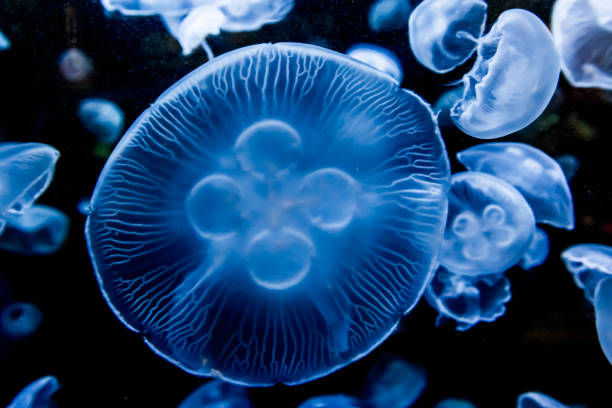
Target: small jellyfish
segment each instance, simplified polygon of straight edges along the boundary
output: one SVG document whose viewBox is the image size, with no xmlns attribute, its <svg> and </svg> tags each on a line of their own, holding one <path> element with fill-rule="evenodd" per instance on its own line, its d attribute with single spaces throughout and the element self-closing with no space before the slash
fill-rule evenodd
<svg viewBox="0 0 612 408">
<path fill-rule="evenodd" d="M 365 391 L 364 400 L 368 402 L 371 407 L 376 408 L 406 408 L 412 406 L 424 391 L 426 384 L 426 372 L 422 367 L 405 361 L 395 357 L 390 356 L 377 363 L 370 372 L 367 379 L 368 384 Z"/>
<path fill-rule="evenodd" d="M 567 269 L 572 275 L 577 286 L 583 290 L 587 300 L 592 303 L 595 289 L 601 280 L 612 277 L 612 247 L 598 244 L 578 244 L 568 248 L 560 255 Z"/>
<path fill-rule="evenodd" d="M 370 28 L 374 31 L 388 31 L 400 28 L 405 26 L 411 10 L 411 7 L 408 0 L 378 0 L 371 6 L 368 17 Z"/>
<path fill-rule="evenodd" d="M 340 394 L 334 395 L 324 395 L 311 398 L 301 403 L 297 408 L 369 408 L 370 406 L 357 399 L 356 398 Z"/>
<path fill-rule="evenodd" d="M 81 50 L 77 48 L 70 48 L 63 52 L 59 58 L 58 63 L 60 72 L 64 79 L 70 82 L 79 82 L 85 80 L 90 75 L 93 70 L 93 64 L 90 58 Z"/>
<path fill-rule="evenodd" d="M 9 337 L 17 339 L 27 337 L 34 333 L 40 325 L 42 320 L 42 314 L 37 306 L 30 303 L 20 302 L 10 304 L 3 309 L 0 314 L 0 322 L 3 333 Z"/>
<path fill-rule="evenodd" d="M 60 386 L 56 378 L 52 376 L 46 376 L 36 380 L 24 388 L 12 401 L 7 408 L 47 408 L 55 406 L 54 402 L 51 400 L 52 396 L 60 387 Z"/>
<path fill-rule="evenodd" d="M 518 264 L 525 270 L 528 270 L 540 265 L 545 262 L 549 254 L 549 241 L 547 233 L 540 228 L 536 228 L 532 239 L 528 249 L 527 250 Z"/>
<path fill-rule="evenodd" d="M 553 7 L 551 22 L 552 34 L 558 51 L 561 57 L 561 64 L 564 75 L 574 87 L 596 87 L 606 89 L 612 89 L 612 7 L 609 0 L 557 0 Z"/>
<path fill-rule="evenodd" d="M 34 205 L 22 214 L 10 214 L 6 216 L 6 223 L 4 231 L 0 238 L 0 248 L 8 251 L 30 255 L 43 255 L 50 254 L 57 251 L 63 244 L 67 237 L 69 224 L 69 219 L 64 213 L 57 209 L 42 205 Z"/>
<path fill-rule="evenodd" d="M 431 306 L 438 311 L 439 315 L 436 324 L 441 324 L 450 319 L 456 321 L 458 331 L 466 331 L 479 322 L 492 322 L 504 314 L 506 309 L 505 304 L 511 299 L 510 282 L 503 273 L 473 276 L 455 274 L 440 266 L 435 274 L 425 292 L 426 299 Z"/>
<path fill-rule="evenodd" d="M 463 87 L 459 86 L 449 90 L 443 93 L 434 104 L 433 107 L 434 113 L 438 114 L 438 125 L 442 128 L 448 127 L 452 125 L 452 121 L 450 117 L 450 109 L 456 104 L 458 100 L 462 98 L 463 92 Z"/>
<path fill-rule="evenodd" d="M 54 148 L 48 145 L 39 143 L 1 143 L 0 148 L 0 219 L 9 214 L 22 214 L 24 210 L 30 207 L 34 202 L 48 187 L 53 177 L 56 162 L 59 157 L 59 152 Z"/>
<path fill-rule="evenodd" d="M 416 7 L 409 17 L 409 37 L 410 47 L 416 58 L 422 65 L 437 73 L 447 73 L 462 64 L 474 53 L 484 29 L 487 13 L 487 3 L 482 0 L 425 0 Z"/>
<path fill-rule="evenodd" d="M 580 167 L 580 161 L 574 155 L 568 154 L 563 155 L 559 156 L 555 159 L 560 166 L 568 182 L 572 180 L 577 173 Z"/>
<path fill-rule="evenodd" d="M 474 404 L 469 401 L 461 399 L 455 398 L 448 398 L 438 402 L 433 408 L 477 408 Z"/>
<path fill-rule="evenodd" d="M 122 14 L 133 16 L 142 16 L 166 13 L 170 15 L 183 15 L 195 8 L 200 6 L 222 4 L 229 2 L 227 0 L 140 0 L 101 0 L 101 3 L 107 12 L 118 11 Z"/>
<path fill-rule="evenodd" d="M 11 43 L 10 41 L 2 31 L 0 31 L 0 51 L 6 50 L 10 48 L 11 47 Z"/>
<path fill-rule="evenodd" d="M 567 406 L 552 398 L 542 393 L 533 391 L 519 395 L 516 407 L 519 408 L 568 408 Z"/>
<path fill-rule="evenodd" d="M 83 197 L 77 204 L 77 209 L 80 214 L 85 215 L 89 215 L 89 214 L 91 210 L 90 202 L 90 198 L 86 197 Z"/>
<path fill-rule="evenodd" d="M 397 57 L 390 51 L 386 48 L 371 44 L 362 43 L 353 45 L 347 50 L 346 55 L 369 65 L 389 75 L 399 83 L 400 83 L 403 77 L 403 72 L 401 63 Z"/>
<path fill-rule="evenodd" d="M 294 0 L 246 0 L 240 1 L 232 0 L 221 7 L 222 10 L 226 17 L 226 21 L 222 24 L 221 29 L 228 32 L 256 31 L 265 25 L 279 22 L 284 19 L 293 8 L 294 4 Z"/>
<path fill-rule="evenodd" d="M 87 130 L 96 136 L 99 143 L 113 144 L 119 137 L 124 125 L 124 112 L 113 102 L 105 99 L 97 98 L 89 98 L 83 100 L 79 103 L 78 114 L 79 118 Z"/>
<path fill-rule="evenodd" d="M 100 287 L 113 312 L 131 329 L 141 333 L 156 353 L 193 374 L 218 377 L 245 385 L 295 384 L 319 378 L 367 354 L 394 330 L 400 317 L 417 303 L 435 264 L 444 229 L 449 172 L 446 152 L 429 105 L 413 93 L 400 88 L 389 76 L 344 55 L 310 45 L 287 43 L 255 45 L 224 54 L 204 65 L 171 87 L 131 126 L 110 157 L 93 193 L 86 228 L 88 247 Z"/>
<path fill-rule="evenodd" d="M 180 403 L 178 408 L 213 408 L 217 407 L 228 408 L 251 408 L 252 406 L 248 398 L 247 391 L 245 387 L 229 383 L 219 380 L 213 380 L 199 387 Z"/>
<path fill-rule="evenodd" d="M 574 228 L 574 217 L 572 196 L 567 181 L 559 164 L 553 159 L 540 150 L 526 144 L 520 143 L 501 142 L 481 144 L 457 153 L 457 158 L 468 170 L 488 173 L 504 180 L 520 191 L 530 205 L 538 223 L 544 223 L 570 230 Z"/>
<path fill-rule="evenodd" d="M 477 59 L 472 69 L 463 76 L 464 96 L 451 109 L 451 117 L 456 126 L 468 135 L 482 139 L 490 139 L 504 136 L 522 129 L 534 121 L 545 109 L 552 97 L 556 88 L 560 72 L 560 60 L 547 27 L 534 13 L 520 9 L 512 9 L 503 12 L 487 34 L 478 40 Z"/>
<path fill-rule="evenodd" d="M 483 173 L 470 171 L 454 174 L 451 179 L 451 188 L 449 192 L 449 206 L 447 223 L 440 255 L 440 263 L 451 272 L 468 275 L 496 274 L 501 273 L 518 262 L 528 248 L 535 230 L 535 219 L 530 207 L 521 194 L 512 186 L 499 178 Z"/>
<path fill-rule="evenodd" d="M 600 281 L 595 290 L 594 297 L 594 303 L 596 322 L 596 327 L 599 341 L 602 349 L 608 361 L 612 364 L 612 278 L 608 278 Z"/>
</svg>

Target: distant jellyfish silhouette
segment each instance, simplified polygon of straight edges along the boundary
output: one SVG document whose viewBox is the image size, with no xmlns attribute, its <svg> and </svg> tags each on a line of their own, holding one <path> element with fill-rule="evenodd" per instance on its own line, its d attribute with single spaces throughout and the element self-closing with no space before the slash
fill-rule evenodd
<svg viewBox="0 0 612 408">
<path fill-rule="evenodd" d="M 526 144 L 520 143 L 501 142 L 481 144 L 462 151 L 457 154 L 458 159 L 468 170 L 488 173 L 504 180 L 518 189 L 531 206 L 537 222 L 549 224 L 553 226 L 570 230 L 574 228 L 574 216 L 572 196 L 566 179 L 561 168 L 556 161 L 540 150 Z"/>
<path fill-rule="evenodd" d="M 596 87 L 606 89 L 612 89 L 612 7 L 609 0 L 557 0 L 554 5 L 551 20 L 551 27 L 553 36 L 557 49 L 560 54 L 563 73 L 572 85 L 578 87 Z"/>
<path fill-rule="evenodd" d="M 81 50 L 77 48 L 70 48 L 62 53 L 59 58 L 58 63 L 60 72 L 64 79 L 70 82 L 79 82 L 87 79 L 93 70 L 93 64 L 90 58 Z"/>
<path fill-rule="evenodd" d="M 396 357 L 390 356 L 378 362 L 370 372 L 367 379 L 365 394 L 363 399 L 368 402 L 370 407 L 375 408 L 406 408 L 412 406 L 422 394 L 426 385 L 426 372 L 421 366 L 407 362 Z"/>
<path fill-rule="evenodd" d="M 487 14 L 487 3 L 482 0 L 424 0 L 414 9 L 409 18 L 409 37 L 410 47 L 416 58 L 422 65 L 437 73 L 449 72 L 466 61 L 474 52 L 478 44 L 478 40 L 483 33 Z"/>
<path fill-rule="evenodd" d="M 505 313 L 506 309 L 505 305 L 511 298 L 510 283 L 503 273 L 474 276 L 455 274 L 440 266 L 427 288 L 425 294 L 428 303 L 439 312 L 436 324 L 442 324 L 449 320 L 455 320 L 457 330 L 464 331 L 469 329 L 479 322 L 490 322 L 494 321 Z"/>
<path fill-rule="evenodd" d="M 228 408 L 251 408 L 252 406 L 248 398 L 247 391 L 245 387 L 229 383 L 219 380 L 213 380 L 199 387 L 184 400 L 179 404 L 178 408 L 213 408 L 217 407 Z"/>
<path fill-rule="evenodd" d="M 124 125 L 124 113 L 114 102 L 100 98 L 90 98 L 80 101 L 78 109 L 78 115 L 85 128 L 90 132 L 96 136 L 99 143 L 113 144 L 119 137 Z"/>
<path fill-rule="evenodd" d="M 52 376 L 46 376 L 38 379 L 27 386 L 14 398 L 7 408 L 45 408 L 55 406 L 51 398 L 56 391 L 60 388 L 60 386 L 56 378 Z"/>
<path fill-rule="evenodd" d="M 11 44 L 10 40 L 6 36 L 1 30 L 0 32 L 0 51 L 6 50 L 10 48 Z"/>
<path fill-rule="evenodd" d="M 442 128 L 448 127 L 452 125 L 452 121 L 450 117 L 450 109 L 462 98 L 463 94 L 463 87 L 459 86 L 449 90 L 443 93 L 434 104 L 432 109 L 438 116 L 438 125 Z"/>
<path fill-rule="evenodd" d="M 83 215 L 87 215 L 89 214 L 91 210 L 90 203 L 90 198 L 86 197 L 83 197 L 77 204 L 77 209 L 79 213 Z"/>
<path fill-rule="evenodd" d="M 612 277 L 612 247 L 598 244 L 578 244 L 568 248 L 560 255 L 567 269 L 573 276 L 575 282 L 578 287 L 584 290 L 585 298 L 592 303 L 596 286 L 603 280 Z"/>
<path fill-rule="evenodd" d="M 6 223 L 4 231 L 0 238 L 0 249 L 30 255 L 43 255 L 52 253 L 58 250 L 67 238 L 69 223 L 69 219 L 64 213 L 57 209 L 42 205 L 34 205 L 22 214 L 10 214 L 6 216 Z"/>
<path fill-rule="evenodd" d="M 345 56 L 319 47 L 289 43 L 255 45 L 222 55 L 198 69 L 170 88 L 132 125 L 107 162 L 94 191 L 86 227 L 88 246 L 99 284 L 114 313 L 132 330 L 141 332 L 155 352 L 193 374 L 213 376 L 248 385 L 295 384 L 321 377 L 368 353 L 394 330 L 400 317 L 417 303 L 436 260 L 445 222 L 449 169 L 446 152 L 430 108 L 415 93 L 399 88 L 389 76 Z"/>
<path fill-rule="evenodd" d="M 377 0 L 371 7 L 368 16 L 368 20 L 370 27 L 373 31 L 387 31 L 400 28 L 405 27 L 411 10 L 411 7 L 408 0 Z"/>
<path fill-rule="evenodd" d="M 356 398 L 340 394 L 334 395 L 326 395 L 313 397 L 301 403 L 297 408 L 368 408 L 370 406 Z"/>
<path fill-rule="evenodd" d="M 554 158 L 560 166 L 568 182 L 572 180 L 577 173 L 580 167 L 580 160 L 573 155 L 569 154 L 565 154 Z"/>
<path fill-rule="evenodd" d="M 482 139 L 498 138 L 520 130 L 535 120 L 545 109 L 552 97 L 556 88 L 560 72 L 560 59 L 556 51 L 551 35 L 546 26 L 537 16 L 528 11 L 520 9 L 512 9 L 503 12 L 487 34 L 479 39 L 477 51 L 478 57 L 472 69 L 463 76 L 464 96 L 451 109 L 451 117 L 456 126 L 468 135 Z"/>
<path fill-rule="evenodd" d="M 461 399 L 455 398 L 448 398 L 438 402 L 433 408 L 477 408 L 474 404 L 469 401 Z"/>
<path fill-rule="evenodd" d="M 535 392 L 531 392 L 523 393 L 518 397 L 517 402 L 516 408 L 568 408 L 567 406 L 554 399 L 549 396 L 539 392 Z"/>
<path fill-rule="evenodd" d="M 399 83 L 400 83 L 403 77 L 403 72 L 401 63 L 397 57 L 390 51 L 386 48 L 371 44 L 360 43 L 352 46 L 347 50 L 346 55 L 365 63 L 379 70 L 388 74 Z"/>
<path fill-rule="evenodd" d="M 550 247 L 548 236 L 545 231 L 536 227 L 535 231 L 528 249 L 527 250 L 520 261 L 519 264 L 523 269 L 528 270 L 540 265 L 545 262 L 549 254 L 549 245 Z"/>
<path fill-rule="evenodd" d="M 596 325 L 599 342 L 606 357 L 612 365 L 612 278 L 607 278 L 599 282 L 595 290 L 594 297 L 594 304 L 596 320 Z"/>
<path fill-rule="evenodd" d="M 14 338 L 21 338 L 28 337 L 36 331 L 40 325 L 42 320 L 42 314 L 38 307 L 30 303 L 22 302 L 8 304 L 0 313 L 0 325 L 4 334 L 9 337 Z"/>
<path fill-rule="evenodd" d="M 481 172 L 464 172 L 454 174 L 451 179 L 451 188 L 449 192 L 449 205 L 448 218 L 440 255 L 440 263 L 451 272 L 461 274 L 476 275 L 501 273 L 518 262 L 528 248 L 535 230 L 535 219 L 530 207 L 521 194 L 513 186 L 498 178 Z"/>
</svg>

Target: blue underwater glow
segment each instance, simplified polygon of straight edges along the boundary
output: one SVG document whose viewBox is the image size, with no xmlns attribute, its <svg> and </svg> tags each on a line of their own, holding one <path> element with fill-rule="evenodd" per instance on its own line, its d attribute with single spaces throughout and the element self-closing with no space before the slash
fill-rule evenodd
<svg viewBox="0 0 612 408">
<path fill-rule="evenodd" d="M 481 144 L 457 153 L 457 158 L 468 170 L 488 173 L 504 180 L 520 191 L 530 205 L 538 223 L 544 223 L 570 230 L 574 228 L 574 212 L 572 196 L 567 181 L 559 164 L 553 159 L 540 150 L 526 144 L 520 143 L 501 142 Z"/>
<path fill-rule="evenodd" d="M 124 115 L 122 111 L 114 102 L 100 98 L 89 98 L 83 100 L 79 103 L 78 114 L 81 121 L 87 130 L 96 136 L 99 143 L 113 144 L 119 137 L 124 125 Z"/>
<path fill-rule="evenodd" d="M 554 5 L 551 20 L 551 28 L 556 47 L 561 57 L 561 64 L 564 75 L 573 86 L 580 87 L 597 87 L 605 89 L 612 89 L 612 3 L 608 0 L 557 0 Z"/>
<path fill-rule="evenodd" d="M 314 397 L 307 400 L 301 403 L 297 408 L 365 408 L 370 407 L 356 398 L 340 394 L 335 395 L 327 395 Z"/>
<path fill-rule="evenodd" d="M 453 124 L 450 115 L 450 109 L 462 98 L 463 92 L 463 87 L 459 86 L 451 89 L 443 93 L 436 101 L 433 106 L 434 113 L 437 113 L 438 124 L 440 128 L 450 127 Z"/>
<path fill-rule="evenodd" d="M 42 314 L 38 307 L 30 303 L 22 302 L 8 304 L 0 313 L 0 327 L 5 335 L 12 338 L 21 338 L 28 337 L 36 331 L 42 322 Z"/>
<path fill-rule="evenodd" d="M 387 75 L 343 55 L 315 46 L 288 43 L 255 45 L 227 53 L 202 66 L 169 89 L 132 125 L 107 162 L 95 189 L 86 228 L 88 247 L 103 294 L 118 318 L 131 329 L 141 333 L 155 352 L 193 374 L 215 376 L 248 385 L 296 384 L 326 375 L 370 352 L 394 330 L 400 317 L 417 303 L 434 266 L 446 219 L 446 194 L 449 183 L 449 162 L 432 112 L 419 96 L 401 88 Z"/>
<path fill-rule="evenodd" d="M 199 387 L 194 391 L 184 400 L 179 404 L 178 408 L 251 408 L 252 406 L 248 398 L 247 391 L 245 387 L 240 386 L 219 380 L 212 380 Z"/>
<path fill-rule="evenodd" d="M 488 322 L 494 321 L 505 313 L 505 304 L 511 299 L 510 282 L 503 273 L 473 276 L 455 274 L 440 266 L 427 288 L 425 294 L 428 303 L 439 312 L 436 324 L 441 324 L 452 318 L 457 324 L 456 328 L 460 331 L 465 331 L 481 321 Z"/>
<path fill-rule="evenodd" d="M 0 51 L 2 51 L 10 48 L 11 44 L 10 40 L 6 36 L 1 30 L 0 32 Z"/>
<path fill-rule="evenodd" d="M 426 372 L 422 367 L 405 361 L 395 357 L 390 357 L 377 363 L 368 376 L 364 399 L 372 408 L 407 408 L 413 405 L 416 400 L 420 397 L 424 390 L 426 385 Z"/>
<path fill-rule="evenodd" d="M 411 10 L 411 7 L 408 0 L 378 0 L 371 6 L 368 17 L 370 28 L 374 31 L 386 31 L 405 27 Z"/>
<path fill-rule="evenodd" d="M 535 231 L 528 249 L 527 249 L 519 263 L 524 270 L 528 270 L 540 265 L 545 262 L 549 254 L 549 248 L 550 246 L 548 236 L 545 231 L 536 227 Z"/>
<path fill-rule="evenodd" d="M 609 362 L 612 364 L 612 279 L 608 278 L 600 281 L 595 290 L 594 299 L 594 306 L 595 310 L 597 334 L 602 349 Z"/>
<path fill-rule="evenodd" d="M 56 378 L 52 376 L 46 376 L 38 379 L 27 386 L 18 394 L 8 406 L 7 408 L 46 408 L 55 406 L 51 398 L 54 393 L 60 388 L 60 386 Z"/>
<path fill-rule="evenodd" d="M 440 264 L 453 273 L 472 275 L 494 274 L 501 273 L 519 261 L 528 248 L 535 230 L 535 221 L 534 216 L 528 204 L 520 193 L 508 183 L 498 178 L 485 173 L 471 171 L 453 174 L 449 194 L 448 218 L 440 254 Z"/>
<path fill-rule="evenodd" d="M 437 403 L 434 407 L 435 408 L 476 408 L 476 406 L 469 401 L 461 399 L 453 398 L 448 398 Z"/>
<path fill-rule="evenodd" d="M 567 406 L 554 399 L 549 396 L 539 392 L 535 392 L 531 392 L 523 393 L 518 398 L 516 407 L 519 408 L 568 408 Z"/>
<path fill-rule="evenodd" d="M 477 51 L 478 57 L 472 69 L 463 76 L 464 96 L 451 110 L 451 117 L 457 127 L 470 136 L 482 139 L 490 139 L 504 136 L 524 128 L 536 119 L 544 110 L 551 99 L 556 88 L 560 72 L 560 59 L 555 49 L 552 37 L 545 24 L 533 13 L 520 9 L 512 9 L 503 12 L 488 33 L 479 39 Z"/>
<path fill-rule="evenodd" d="M 577 173 L 580 167 L 580 160 L 573 155 L 569 154 L 565 154 L 560 156 L 555 159 L 560 166 L 568 182 L 572 180 L 572 179 Z"/>
<path fill-rule="evenodd" d="M 352 46 L 346 51 L 346 55 L 365 63 L 379 70 L 388 74 L 399 83 L 400 83 L 403 77 L 403 72 L 401 63 L 397 57 L 390 51 L 382 47 L 372 44 L 359 43 Z"/>
<path fill-rule="evenodd" d="M 42 205 L 34 205 L 28 209 L 22 214 L 10 214 L 6 216 L 6 223 L 4 231 L 0 238 L 0 248 L 8 251 L 31 255 L 41 255 L 53 253 L 61 247 L 67 237 L 69 224 L 69 219 L 64 213 L 57 209 Z"/>
<path fill-rule="evenodd" d="M 578 287 L 584 290 L 585 297 L 589 302 L 593 303 L 594 292 L 598 284 L 603 280 L 612 277 L 612 247 L 598 244 L 579 244 L 567 248 L 561 255 L 563 261 L 567 269 L 573 276 L 575 282 Z"/>
<path fill-rule="evenodd" d="M 93 70 L 93 63 L 89 57 L 80 49 L 76 48 L 69 48 L 61 54 L 58 61 L 58 65 L 60 72 L 64 79 L 70 82 L 81 82 L 88 78 Z"/>
<path fill-rule="evenodd" d="M 437 73 L 449 72 L 466 61 L 474 53 L 484 29 L 487 13 L 487 3 L 482 0 L 424 0 L 414 9 L 409 18 L 409 37 L 410 47 L 416 58 L 422 65 Z"/>
</svg>

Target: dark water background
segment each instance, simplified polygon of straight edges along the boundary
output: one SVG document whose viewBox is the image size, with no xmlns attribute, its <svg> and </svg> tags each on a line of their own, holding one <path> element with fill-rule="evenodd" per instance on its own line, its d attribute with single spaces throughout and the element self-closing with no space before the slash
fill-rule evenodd
<svg viewBox="0 0 612 408">
<path fill-rule="evenodd" d="M 125 328 L 108 308 L 99 291 L 87 253 L 83 232 L 85 217 L 76 211 L 77 201 L 90 195 L 105 161 L 104 152 L 75 116 L 80 98 L 96 96 L 111 99 L 125 110 L 127 126 L 167 88 L 207 59 L 201 50 L 185 58 L 158 18 L 106 17 L 97 0 L 3 0 L 0 6 L 0 28 L 12 40 L 12 48 L 0 54 L 0 140 L 45 142 L 61 151 L 54 181 L 39 202 L 55 206 L 69 215 L 72 223 L 68 240 L 61 250 L 52 256 L 28 257 L 0 252 L 0 272 L 9 287 L 11 300 L 32 302 L 40 307 L 45 317 L 39 331 L 24 341 L 0 344 L 0 406 L 5 406 L 22 387 L 43 375 L 56 375 L 63 387 L 55 396 L 59 407 L 144 407 L 173 407 L 206 379 L 191 376 L 152 353 L 138 335 Z M 462 334 L 451 326 L 434 327 L 436 314 L 424 300 L 403 320 L 397 332 L 368 356 L 333 374 L 305 385 L 252 389 L 249 393 L 256 407 L 293 407 L 312 395 L 334 393 L 360 394 L 368 371 L 379 358 L 389 352 L 427 368 L 428 386 L 415 407 L 431 407 L 440 399 L 453 396 L 470 399 L 481 408 L 514 408 L 517 395 L 530 389 L 545 392 L 566 403 L 597 408 L 612 408 L 612 368 L 602 353 L 596 337 L 593 312 L 559 259 L 560 252 L 571 244 L 585 242 L 612 244 L 612 160 L 609 153 L 611 95 L 598 90 L 574 89 L 562 78 L 557 96 L 548 111 L 530 129 L 500 140 L 528 142 L 554 157 L 570 152 L 582 162 L 572 183 L 577 225 L 571 232 L 544 227 L 551 239 L 551 256 L 545 264 L 527 273 L 516 267 L 509 272 L 513 295 L 505 315 L 492 324 L 481 324 Z M 470 63 L 448 75 L 436 75 L 419 66 L 411 55 L 405 29 L 384 33 L 371 33 L 366 22 L 370 0 L 296 0 L 296 6 L 286 20 L 253 33 L 227 34 L 210 38 L 211 48 L 218 54 L 259 42 L 297 41 L 317 44 L 342 52 L 355 42 L 369 41 L 392 49 L 401 60 L 406 74 L 402 86 L 416 91 L 431 103 L 469 68 Z M 80 47 L 92 59 L 96 69 L 87 82 L 71 84 L 62 79 L 56 66 L 59 55 L 70 46 Z M 504 9 L 520 7 L 533 11 L 548 23 L 552 0 L 490 0 L 488 27 Z M 463 170 L 454 158 L 455 152 L 479 142 L 453 129 L 443 129 L 454 172 Z"/>
</svg>

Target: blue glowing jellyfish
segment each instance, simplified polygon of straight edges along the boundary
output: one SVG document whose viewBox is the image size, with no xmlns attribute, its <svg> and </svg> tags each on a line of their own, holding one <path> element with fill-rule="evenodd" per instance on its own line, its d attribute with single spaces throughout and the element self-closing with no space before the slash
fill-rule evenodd
<svg viewBox="0 0 612 408">
<path fill-rule="evenodd" d="M 0 51 L 6 50 L 10 48 L 11 44 L 10 40 L 6 36 L 1 30 L 0 32 Z"/>
<path fill-rule="evenodd" d="M 85 128 L 90 132 L 96 136 L 99 143 L 113 144 L 119 137 L 124 125 L 124 115 L 122 111 L 114 102 L 100 98 L 89 98 L 82 100 L 79 104 L 78 115 Z"/>
<path fill-rule="evenodd" d="M 469 401 L 461 399 L 455 398 L 448 398 L 438 402 L 433 408 L 477 408 L 474 404 Z"/>
<path fill-rule="evenodd" d="M 559 156 L 555 159 L 560 166 L 568 182 L 572 180 L 577 173 L 580 167 L 580 160 L 573 155 L 569 154 L 564 154 Z"/>
<path fill-rule="evenodd" d="M 450 109 L 462 98 L 463 94 L 463 87 L 459 86 L 449 90 L 443 93 L 434 104 L 433 107 L 434 113 L 437 113 L 438 124 L 440 128 L 448 127 L 452 125 L 452 121 L 450 117 Z"/>
<path fill-rule="evenodd" d="M 409 17 L 409 37 L 410 47 L 418 61 L 427 68 L 437 73 L 449 72 L 466 61 L 474 52 L 478 44 L 478 40 L 483 33 L 487 14 L 487 3 L 482 0 L 425 0 L 416 7 Z"/>
<path fill-rule="evenodd" d="M 511 298 L 510 283 L 503 273 L 472 276 L 455 274 L 440 266 L 429 284 L 425 293 L 428 303 L 439 312 L 436 324 L 442 324 L 449 320 L 455 320 L 457 330 L 466 331 L 479 322 L 490 322 L 494 321 L 505 313 L 505 305 Z"/>
<path fill-rule="evenodd" d="M 77 48 L 70 48 L 61 54 L 58 61 L 59 70 L 64 79 L 70 82 L 81 82 L 88 78 L 93 70 L 93 64 L 90 58 L 81 50 Z"/>
<path fill-rule="evenodd" d="M 572 85 L 578 87 L 597 87 L 605 89 L 612 89 L 612 3 L 608 0 L 557 0 L 554 4 L 551 21 L 551 27 L 554 40 L 561 57 L 562 70 L 565 76 Z"/>
<path fill-rule="evenodd" d="M 67 238 L 69 223 L 69 219 L 64 213 L 57 209 L 42 205 L 34 205 L 22 214 L 9 214 L 5 217 L 6 223 L 4 231 L 0 238 L 0 248 L 6 250 L 19 253 L 31 255 L 41 255 L 53 253 L 59 249 Z"/>
<path fill-rule="evenodd" d="M 366 390 L 364 399 L 374 408 L 406 408 L 412 406 L 420 396 L 424 390 L 426 385 L 426 372 L 422 367 L 394 357 L 389 357 L 379 362 L 371 371 L 368 376 Z"/>
<path fill-rule="evenodd" d="M 36 331 L 40 325 L 42 320 L 42 314 L 37 306 L 30 303 L 22 302 L 8 304 L 0 313 L 0 325 L 4 334 L 12 338 L 21 338 L 28 337 Z"/>
<path fill-rule="evenodd" d="M 353 397 L 340 394 L 328 395 L 313 397 L 301 403 L 297 408 L 369 408 L 370 406 L 363 402 Z"/>
<path fill-rule="evenodd" d="M 368 17 L 370 28 L 374 31 L 385 31 L 397 29 L 405 26 L 411 10 L 411 7 L 408 0 L 378 0 L 371 6 Z"/>
<path fill-rule="evenodd" d="M 371 351 L 393 331 L 400 317 L 418 301 L 433 267 L 442 238 L 446 212 L 449 165 L 432 110 L 417 95 L 401 88 L 387 75 L 343 55 L 315 46 L 288 43 L 256 45 L 227 53 L 202 66 L 169 89 L 132 125 L 107 162 L 93 193 L 86 231 L 89 250 L 102 292 L 117 316 L 132 330 L 141 332 L 155 352 L 193 374 L 214 376 L 244 384 L 301 383 L 330 373 Z"/>
<path fill-rule="evenodd" d="M 519 263 L 519 264 L 523 269 L 528 270 L 540 265 L 545 262 L 549 254 L 549 241 L 547 233 L 540 228 L 536 228 L 530 244 Z"/>
<path fill-rule="evenodd" d="M 540 150 L 526 144 L 520 143 L 501 142 L 481 144 L 465 150 L 456 154 L 458 159 L 468 170 L 488 173 L 504 180 L 518 189 L 531 206 L 537 222 L 549 224 L 553 226 L 570 230 L 574 228 L 573 200 L 568 184 L 561 168 L 556 161 Z"/>
<path fill-rule="evenodd" d="M 46 408 L 55 406 L 54 402 L 51 399 L 52 395 L 60 388 L 60 386 L 56 378 L 52 376 L 46 376 L 38 379 L 27 386 L 21 391 L 19 393 L 8 406 L 7 408 Z"/>
<path fill-rule="evenodd" d="M 567 406 L 554 399 L 549 396 L 539 392 L 532 391 L 519 395 L 516 407 L 519 408 L 568 408 Z"/>
<path fill-rule="evenodd" d="M 401 63 L 397 57 L 390 51 L 383 47 L 371 44 L 362 43 L 353 45 L 347 50 L 346 54 L 351 57 L 367 64 L 379 70 L 388 74 L 399 83 L 402 81 L 403 73 Z"/>
<path fill-rule="evenodd" d="M 179 404 L 178 408 L 216 408 L 220 407 L 225 408 L 251 408 L 252 406 L 248 398 L 247 391 L 245 387 L 240 386 L 219 380 L 213 380 L 199 387 L 184 400 Z"/>
<path fill-rule="evenodd" d="M 604 279 L 612 277 L 612 247 L 598 244 L 580 244 L 568 248 L 561 255 L 563 261 L 567 269 L 573 276 L 575 282 L 578 287 L 584 290 L 585 297 L 592 303 L 595 290 L 598 284 Z"/>
<path fill-rule="evenodd" d="M 490 139 L 504 136 L 524 128 L 536 119 L 545 109 L 552 97 L 556 88 L 560 72 L 560 59 L 555 49 L 551 34 L 545 24 L 533 13 L 520 9 L 512 9 L 503 12 L 488 33 L 478 40 L 478 57 L 472 69 L 463 77 L 464 95 L 451 110 L 451 117 L 457 127 L 467 134 L 477 138 Z"/>
<path fill-rule="evenodd" d="M 117 11 L 125 15 L 140 16 L 152 15 L 166 13 L 170 15 L 183 15 L 195 8 L 201 6 L 222 4 L 228 2 L 228 0 L 139 0 L 101 0 L 101 3 L 108 12 Z"/>
<path fill-rule="evenodd" d="M 471 275 L 494 274 L 501 273 L 518 262 L 528 248 L 535 230 L 535 219 L 530 207 L 521 194 L 513 186 L 498 178 L 482 172 L 471 172 L 455 173 L 451 179 L 451 188 L 449 192 L 449 203 L 448 218 L 440 255 L 440 263 L 452 273 Z"/>
<path fill-rule="evenodd" d="M 597 285 L 594 296 L 594 304 L 596 320 L 596 325 L 599 341 L 603 351 L 609 362 L 612 364 L 612 278 L 604 279 Z"/>
<path fill-rule="evenodd" d="M 85 215 L 89 215 L 90 211 L 91 211 L 90 202 L 90 198 L 86 197 L 83 197 L 77 204 L 77 209 L 80 214 Z"/>
</svg>

